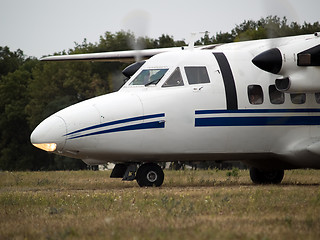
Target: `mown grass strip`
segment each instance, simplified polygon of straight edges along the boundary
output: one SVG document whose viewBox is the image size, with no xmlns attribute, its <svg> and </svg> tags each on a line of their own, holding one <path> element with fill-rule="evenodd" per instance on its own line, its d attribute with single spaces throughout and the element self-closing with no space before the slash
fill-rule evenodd
<svg viewBox="0 0 320 240">
<path fill-rule="evenodd" d="M 236 174 L 229 171 L 208 170 L 204 171 L 165 171 L 166 179 L 162 187 L 158 188 L 139 188 L 135 182 L 122 182 L 117 179 L 108 179 L 110 172 L 77 171 L 73 172 L 0 172 L 0 239 L 152 239 L 305 239 L 319 239 L 320 233 L 320 171 L 314 170 L 302 170 L 288 171 L 282 185 L 254 185 L 250 182 L 248 171 L 240 171 Z"/>
</svg>

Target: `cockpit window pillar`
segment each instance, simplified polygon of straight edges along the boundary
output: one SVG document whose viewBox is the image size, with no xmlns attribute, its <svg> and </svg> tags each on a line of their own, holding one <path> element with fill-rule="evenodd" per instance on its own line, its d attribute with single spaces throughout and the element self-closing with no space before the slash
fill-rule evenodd
<svg viewBox="0 0 320 240">
<path fill-rule="evenodd" d="M 142 70 L 138 76 L 129 84 L 132 85 L 143 85 L 145 86 L 153 84 L 157 84 L 162 78 L 168 70 L 169 69 L 144 69 L 146 70 Z"/>
</svg>

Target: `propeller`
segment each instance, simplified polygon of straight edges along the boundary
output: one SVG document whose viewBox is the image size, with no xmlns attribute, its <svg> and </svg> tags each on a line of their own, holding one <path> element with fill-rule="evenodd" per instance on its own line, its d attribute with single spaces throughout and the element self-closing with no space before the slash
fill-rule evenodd
<svg viewBox="0 0 320 240">
<path fill-rule="evenodd" d="M 263 2 L 265 11 L 268 13 L 270 22 L 266 25 L 267 38 L 271 40 L 267 42 L 266 50 L 265 50 L 260 53 L 252 59 L 252 63 L 259 68 L 270 73 L 280 75 L 280 77 L 274 80 L 277 89 L 281 91 L 287 91 L 290 87 L 289 85 L 291 84 L 289 76 L 294 72 L 292 71 L 297 71 L 293 63 L 295 61 L 294 57 L 296 53 L 285 47 L 287 43 L 280 38 L 281 34 L 277 24 L 272 24 L 273 20 L 278 20 L 271 17 L 272 16 L 283 16 L 290 21 L 294 21 L 299 22 L 299 17 L 296 11 L 293 7 L 288 0 L 265 0 Z M 284 25 L 287 22 L 283 22 Z"/>
<path fill-rule="evenodd" d="M 123 28 L 128 31 L 133 32 L 134 36 L 135 37 L 129 40 L 129 45 L 134 49 L 132 50 L 137 50 L 135 58 L 136 62 L 138 62 L 142 60 L 141 54 L 139 54 L 139 50 L 143 50 L 145 47 L 144 42 L 140 40 L 147 35 L 149 27 L 148 23 L 150 22 L 150 18 L 149 13 L 143 10 L 136 10 L 129 12 L 124 18 L 122 22 Z"/>
<path fill-rule="evenodd" d="M 133 37 L 129 39 L 129 46 L 134 50 L 136 50 L 134 55 L 135 63 L 128 66 L 122 71 L 122 75 L 118 73 L 112 74 L 111 78 L 112 90 L 115 91 L 119 90 L 122 86 L 146 61 L 142 61 L 142 56 L 141 52 L 145 47 L 144 43 L 142 40 L 143 37 L 147 36 L 148 26 L 149 21 L 150 23 L 150 17 L 147 11 L 141 10 L 135 10 L 130 12 L 123 18 L 122 23 L 122 28 L 126 31 L 133 33 Z M 126 77 L 123 80 L 123 74 Z"/>
</svg>

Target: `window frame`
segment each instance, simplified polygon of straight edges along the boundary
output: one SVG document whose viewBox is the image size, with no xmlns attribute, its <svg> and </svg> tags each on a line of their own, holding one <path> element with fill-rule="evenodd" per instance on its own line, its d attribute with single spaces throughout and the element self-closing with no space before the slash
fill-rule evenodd
<svg viewBox="0 0 320 240">
<path fill-rule="evenodd" d="M 188 84 L 191 85 L 202 84 L 206 84 L 211 83 L 208 71 L 206 66 L 184 66 L 184 70 L 186 75 Z M 198 74 L 201 72 L 194 73 L 196 72 L 191 73 L 193 72 L 189 71 L 193 69 L 202 69 L 206 70 L 204 71 L 200 74 L 204 74 L 202 78 L 199 76 L 197 78 L 197 80 L 201 80 L 200 82 L 198 81 L 196 82 L 191 74 Z M 203 78 L 204 79 L 207 81 L 202 81 Z"/>
<path fill-rule="evenodd" d="M 257 84 L 252 84 L 247 86 L 247 90 L 248 100 L 250 104 L 255 105 L 260 105 L 264 103 L 264 94 L 263 90 L 261 86 Z M 254 91 L 255 93 L 252 92 Z"/>
<path fill-rule="evenodd" d="M 163 84 L 161 87 L 165 88 L 170 87 L 177 87 L 184 86 L 184 82 L 183 77 L 181 72 L 180 67 L 176 67 L 175 69 Z M 174 77 L 179 77 L 173 81 L 179 84 L 174 85 L 172 83 L 171 85 L 166 83 L 168 83 L 171 80 L 173 79 L 170 79 Z M 177 74 L 178 72 L 179 76 L 175 76 L 173 75 Z M 180 83 L 177 82 L 180 80 Z"/>
<path fill-rule="evenodd" d="M 284 104 L 285 102 L 285 94 L 277 89 L 275 85 L 269 85 L 268 90 L 270 103 L 273 104 L 277 105 Z M 271 95 L 275 93 L 277 94 L 281 94 L 281 97 L 275 98 L 274 96 L 276 95 Z M 273 92 L 271 92 L 271 88 L 273 88 Z M 281 99 L 279 100 L 282 100 L 277 102 L 277 100 Z"/>
<path fill-rule="evenodd" d="M 290 93 L 290 97 L 292 104 L 301 105 L 306 103 L 306 93 Z M 294 102 L 294 94 L 296 98 L 297 97 L 300 95 L 302 98 L 303 96 L 302 102 Z"/>
<path fill-rule="evenodd" d="M 317 104 L 320 104 L 320 92 L 316 92 L 314 96 L 315 96 L 315 100 Z"/>
<path fill-rule="evenodd" d="M 138 75 L 127 85 L 132 86 L 145 86 L 150 85 L 154 80 L 154 84 L 157 85 L 167 73 L 169 69 L 170 68 L 147 68 L 149 69 L 144 69 L 140 71 Z M 136 82 L 140 83 L 138 82 L 142 80 L 138 80 L 137 79 L 139 78 L 144 76 L 142 75 L 146 73 L 147 75 L 148 73 L 148 82 L 145 82 L 140 84 L 134 84 L 134 83 L 136 80 L 138 81 Z M 152 80 L 151 78 L 160 72 L 163 72 L 162 76 L 158 79 L 156 79 Z M 151 73 L 153 71 L 159 71 L 155 73 L 151 75 L 150 76 L 150 71 Z M 156 80 L 158 81 L 155 81 Z"/>
</svg>

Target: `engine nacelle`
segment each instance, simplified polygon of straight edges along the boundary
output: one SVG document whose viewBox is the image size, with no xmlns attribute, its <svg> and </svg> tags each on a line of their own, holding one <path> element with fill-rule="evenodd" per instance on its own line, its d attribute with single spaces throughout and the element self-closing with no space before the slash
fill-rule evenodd
<svg viewBox="0 0 320 240">
<path fill-rule="evenodd" d="M 283 92 L 292 93 L 311 93 L 320 92 L 320 68 L 318 67 L 309 67 L 283 78 L 279 78 L 275 80 L 275 85 L 278 90 Z"/>
<path fill-rule="evenodd" d="M 282 44 L 277 48 L 273 48 L 265 51 L 256 56 L 252 61 L 254 65 L 255 65 L 261 69 L 270 73 L 282 76 L 283 77 L 276 77 L 275 83 L 277 89 L 284 92 L 295 93 L 320 92 L 320 38 L 318 32 L 311 37 L 302 42 L 295 42 L 295 40 L 286 44 Z"/>
</svg>

